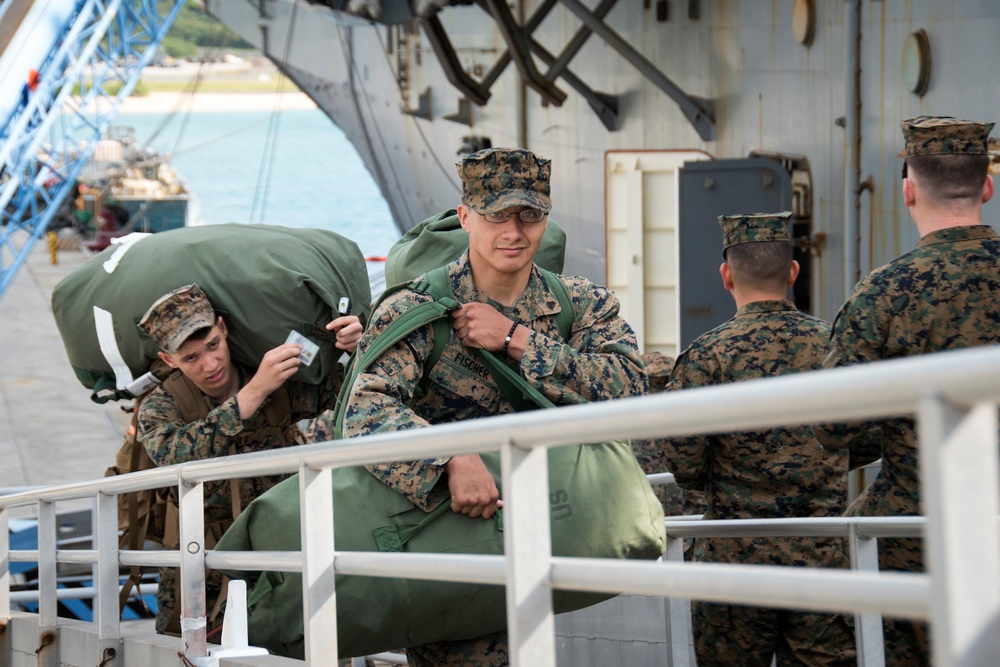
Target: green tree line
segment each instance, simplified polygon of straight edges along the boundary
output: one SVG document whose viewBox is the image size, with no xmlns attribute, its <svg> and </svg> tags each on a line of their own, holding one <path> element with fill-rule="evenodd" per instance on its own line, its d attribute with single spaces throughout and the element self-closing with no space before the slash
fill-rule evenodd
<svg viewBox="0 0 1000 667">
<path fill-rule="evenodd" d="M 187 0 L 165 38 L 162 46 L 165 53 L 175 58 L 184 58 L 197 57 L 207 50 L 228 49 L 250 49 L 254 48 L 237 34 L 205 12 L 200 3 L 195 0 Z"/>
</svg>

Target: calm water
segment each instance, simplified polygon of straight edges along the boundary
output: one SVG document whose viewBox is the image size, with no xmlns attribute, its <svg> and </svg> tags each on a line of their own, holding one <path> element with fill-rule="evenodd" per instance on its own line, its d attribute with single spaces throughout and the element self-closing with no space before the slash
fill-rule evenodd
<svg viewBox="0 0 1000 667">
<path fill-rule="evenodd" d="M 114 124 L 133 127 L 138 139 L 169 155 L 171 164 L 197 200 L 198 212 L 203 224 L 241 222 L 330 229 L 354 240 L 365 255 L 383 255 L 398 236 L 388 208 L 372 178 L 342 132 L 318 109 L 279 112 L 276 124 L 270 112 L 204 112 L 167 116 L 160 114 L 119 114 Z M 265 155 L 268 144 L 274 149 Z"/>
</svg>

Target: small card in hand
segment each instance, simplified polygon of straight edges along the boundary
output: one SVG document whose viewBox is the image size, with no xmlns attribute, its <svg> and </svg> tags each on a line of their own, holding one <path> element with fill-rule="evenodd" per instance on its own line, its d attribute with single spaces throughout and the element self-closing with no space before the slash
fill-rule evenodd
<svg viewBox="0 0 1000 667">
<path fill-rule="evenodd" d="M 301 352 L 298 358 L 302 364 L 309 366 L 313 361 L 320 347 L 296 331 L 292 330 L 285 342 L 297 344 L 301 347 Z"/>
</svg>

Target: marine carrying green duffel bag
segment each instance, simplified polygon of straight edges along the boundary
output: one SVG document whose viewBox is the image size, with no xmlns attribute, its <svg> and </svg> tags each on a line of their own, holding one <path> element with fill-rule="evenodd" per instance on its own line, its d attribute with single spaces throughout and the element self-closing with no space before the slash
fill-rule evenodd
<svg viewBox="0 0 1000 667">
<path fill-rule="evenodd" d="M 662 554 L 665 541 L 662 510 L 626 441 L 558 448 L 548 451 L 552 555 L 605 558 L 655 559 Z M 499 585 L 337 575 L 336 582 L 339 657 L 360 656 L 435 641 L 469 639 L 506 628 L 505 590 Z M 399 551 L 433 553 L 463 553 L 497 555 L 503 553 L 503 509 L 487 521 L 452 512 L 447 501 L 428 515 L 361 467 L 333 469 L 335 548 L 339 551 Z M 301 574 L 264 572 L 258 576 L 250 594 L 249 638 L 251 643 L 283 656 L 304 658 Z M 224 551 L 292 551 L 301 549 L 298 476 L 293 476 L 251 502 L 215 547 Z M 555 590 L 553 603 L 557 612 L 572 611 L 606 599 L 610 596 Z M 499 483 L 499 454 L 486 454 L 482 458 Z M 252 578 L 250 573 L 227 572 L 231 577 Z"/>
<path fill-rule="evenodd" d="M 386 286 L 398 285 L 415 279 L 430 270 L 458 259 L 469 246 L 468 234 L 462 229 L 455 209 L 450 209 L 425 220 L 408 231 L 389 248 L 385 264 Z M 555 221 L 549 217 L 539 250 L 534 259 L 535 264 L 555 273 L 561 273 L 563 269 L 566 237 L 564 232 Z"/>
<path fill-rule="evenodd" d="M 52 309 L 71 365 L 82 385 L 93 390 L 92 399 L 99 402 L 131 396 L 124 387 L 147 371 L 156 357 L 157 345 L 138 330 L 137 324 L 155 300 L 175 288 L 192 283 L 200 284 L 214 307 L 225 315 L 229 329 L 229 345 L 234 361 L 256 368 L 265 352 L 283 343 L 293 328 L 321 345 L 313 364 L 301 366 L 294 379 L 315 384 L 322 383 L 342 354 L 324 327 L 334 316 L 340 297 L 349 296 L 360 319 L 366 322 L 372 297 L 364 257 L 355 242 L 328 230 L 258 225 L 226 224 L 187 228 L 130 237 L 126 243 L 107 248 L 70 273 L 53 289 Z"/>
</svg>

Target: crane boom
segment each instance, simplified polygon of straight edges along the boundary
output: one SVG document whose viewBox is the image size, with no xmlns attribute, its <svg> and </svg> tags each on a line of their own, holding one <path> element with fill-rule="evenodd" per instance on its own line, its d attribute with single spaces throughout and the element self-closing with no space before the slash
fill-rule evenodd
<svg viewBox="0 0 1000 667">
<path fill-rule="evenodd" d="M 108 130 L 122 102 L 137 85 L 142 68 L 150 62 L 185 0 L 61 0 L 35 0 L 35 5 L 48 5 L 61 27 L 24 21 L 19 29 L 42 32 L 51 47 L 29 71 L 7 68 L 7 76 L 26 76 L 19 100 L 0 123 L 0 300 L 16 274 L 73 187 L 80 172 L 89 159 L 97 140 Z"/>
</svg>

